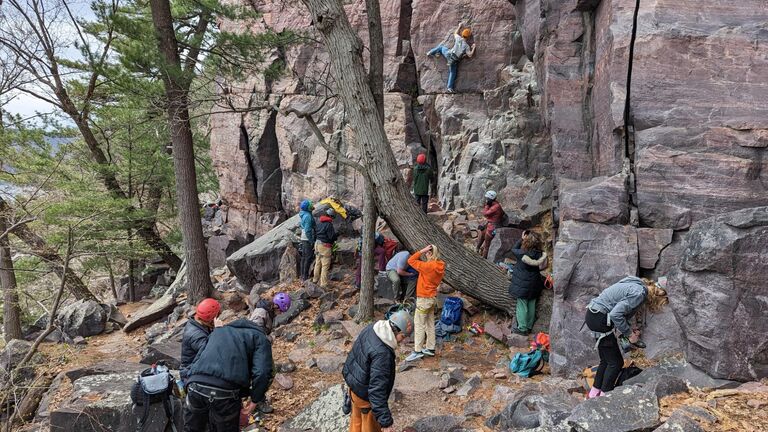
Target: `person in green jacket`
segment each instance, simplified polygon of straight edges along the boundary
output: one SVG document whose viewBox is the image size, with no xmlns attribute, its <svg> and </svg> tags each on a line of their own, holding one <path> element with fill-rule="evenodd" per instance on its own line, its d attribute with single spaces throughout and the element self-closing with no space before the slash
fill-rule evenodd
<svg viewBox="0 0 768 432">
<path fill-rule="evenodd" d="M 419 154 L 416 159 L 417 164 L 414 166 L 413 173 L 413 192 L 416 198 L 417 204 L 421 206 L 422 210 L 426 213 L 429 199 L 429 186 L 433 171 L 431 167 L 426 162 L 426 154 Z"/>
</svg>

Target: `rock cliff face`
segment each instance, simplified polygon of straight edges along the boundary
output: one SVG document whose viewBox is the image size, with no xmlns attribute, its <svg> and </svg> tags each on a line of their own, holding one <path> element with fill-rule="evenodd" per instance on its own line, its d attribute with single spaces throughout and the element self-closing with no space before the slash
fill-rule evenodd
<svg viewBox="0 0 768 432">
<path fill-rule="evenodd" d="M 679 270 L 680 277 L 670 278 L 671 309 L 649 318 L 646 338 L 653 355 L 684 349 L 692 363 L 719 377 L 741 378 L 732 359 L 736 348 L 724 342 L 729 336 L 693 324 L 690 300 L 712 291 L 690 263 L 680 266 L 681 257 L 691 255 L 691 227 L 724 213 L 768 205 L 766 148 L 768 144 L 768 58 L 765 54 L 768 12 L 764 0 L 724 1 L 663 0 L 640 3 L 634 54 L 630 60 L 629 50 L 634 2 L 630 0 L 493 0 L 471 3 L 455 0 L 382 0 L 385 59 L 385 122 L 391 146 L 407 180 L 416 153 L 425 152 L 438 173 L 434 192 L 442 209 L 476 208 L 486 189 L 495 189 L 513 221 L 540 222 L 553 214 L 555 295 L 551 325 L 553 372 L 571 374 L 597 359 L 586 331 L 578 333 L 587 301 L 626 274 L 660 277 Z M 262 234 L 293 214 L 302 197 L 319 198 L 332 194 L 359 205 L 362 199 L 362 178 L 320 147 L 304 120 L 283 113 L 292 107 L 319 107 L 333 91 L 326 51 L 316 43 L 303 43 L 273 52 L 265 64 L 284 63 L 287 71 L 276 80 L 253 77 L 245 82 L 225 83 L 232 107 L 268 107 L 249 113 L 216 113 L 211 121 L 212 157 L 219 177 L 229 235 L 243 242 Z M 461 21 L 472 27 L 477 55 L 460 63 L 456 94 L 445 93 L 446 61 L 427 57 L 425 52 L 445 39 Z M 252 29 L 313 31 L 301 1 L 252 0 L 244 3 L 263 13 Z M 360 158 L 341 103 L 331 97 L 314 116 L 329 144 L 354 158 Z M 760 333 L 750 351 L 747 369 L 765 375 L 767 332 Z M 365 2 L 354 0 L 345 5 L 351 21 L 367 46 Z M 740 241 L 714 235 L 714 248 L 760 241 L 759 228 L 739 231 Z M 719 295 L 737 295 L 725 288 L 744 278 L 741 267 L 720 273 Z M 738 290 L 739 302 L 757 302 L 768 294 L 765 284 Z M 624 122 L 627 70 L 632 65 L 629 125 Z M 712 305 L 711 317 L 727 323 L 726 308 Z M 724 359 L 717 367 L 706 367 L 706 357 Z M 749 270 L 766 280 L 765 266 Z M 222 28 L 232 30 L 235 24 L 223 21 Z"/>
</svg>

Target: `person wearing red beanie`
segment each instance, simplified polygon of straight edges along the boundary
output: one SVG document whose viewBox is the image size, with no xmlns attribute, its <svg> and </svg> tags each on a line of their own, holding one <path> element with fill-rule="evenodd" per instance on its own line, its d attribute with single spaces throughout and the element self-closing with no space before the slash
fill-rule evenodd
<svg viewBox="0 0 768 432">
<path fill-rule="evenodd" d="M 216 319 L 219 315 L 221 310 L 221 306 L 219 302 L 212 298 L 205 298 L 197 306 L 194 319 L 188 320 L 183 331 L 180 373 L 183 382 L 186 380 L 189 368 L 197 355 L 197 353 L 203 350 L 207 344 L 208 338 L 211 332 L 216 325 L 218 320 Z"/>
<path fill-rule="evenodd" d="M 416 160 L 416 164 L 413 169 L 413 192 L 416 198 L 417 204 L 421 206 L 422 210 L 427 213 L 429 197 L 429 187 L 433 172 L 431 167 L 426 162 L 426 155 L 422 153 L 417 156 Z"/>
</svg>

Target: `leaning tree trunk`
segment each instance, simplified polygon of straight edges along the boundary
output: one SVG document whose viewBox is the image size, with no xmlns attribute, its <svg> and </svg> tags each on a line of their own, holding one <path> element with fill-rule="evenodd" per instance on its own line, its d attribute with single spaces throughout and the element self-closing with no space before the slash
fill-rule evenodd
<svg viewBox="0 0 768 432">
<path fill-rule="evenodd" d="M 375 232 L 378 215 L 371 181 L 364 174 L 365 182 L 363 217 L 364 217 L 361 274 L 361 290 L 359 299 L 358 312 L 355 318 L 359 323 L 373 319 L 375 274 L 374 258 Z M 383 36 L 381 24 L 380 4 L 378 0 L 366 0 L 366 11 L 368 18 L 369 40 L 369 86 L 374 97 L 380 122 L 383 126 L 384 113 L 383 92 Z"/>
<path fill-rule="evenodd" d="M 375 242 L 375 235 L 376 221 L 378 217 L 371 182 L 366 179 L 365 186 L 363 212 L 363 232 L 361 266 L 361 289 L 360 293 L 358 311 L 354 319 L 358 322 L 367 321 L 373 319 L 374 303 L 374 255 L 373 251 Z"/>
<path fill-rule="evenodd" d="M 361 148 L 362 159 L 372 183 L 380 216 L 385 219 L 395 234 L 411 251 L 433 243 L 439 248 L 442 259 L 447 263 L 445 281 L 453 287 L 494 307 L 513 313 L 514 302 L 507 292 L 507 279 L 500 269 L 452 239 L 442 230 L 430 222 L 411 197 L 402 179 L 382 125 L 378 120 L 377 111 L 373 96 L 367 84 L 362 58 L 362 43 L 351 27 L 341 4 L 340 0 L 302 0 L 310 11 L 313 23 L 322 36 L 325 44 L 329 51 L 337 88 L 348 114 Z"/>
<path fill-rule="evenodd" d="M 8 235 L 0 238 L 0 281 L 4 294 L 3 319 L 4 335 L 6 343 L 13 339 L 23 339 L 21 327 L 20 318 L 21 313 L 19 305 L 16 281 L 13 263 L 8 239 Z M 8 226 L 5 214 L 0 214 L 0 232 L 5 232 Z"/>
<path fill-rule="evenodd" d="M 177 190 L 177 202 L 179 210 L 185 254 L 188 270 L 188 288 L 189 302 L 193 304 L 210 295 L 213 289 L 210 278 L 206 247 L 202 231 L 202 226 L 200 217 L 192 133 L 188 108 L 188 97 L 187 93 L 189 78 L 184 76 L 180 61 L 169 0 L 150 0 L 150 6 L 159 49 L 164 61 L 162 72 L 168 106 L 167 108 L 172 141 L 174 166 Z"/>
<path fill-rule="evenodd" d="M 44 265 L 64 281 L 65 285 L 72 293 L 77 300 L 82 299 L 97 300 L 96 296 L 92 293 L 72 269 L 64 266 L 64 261 L 61 256 L 46 243 L 44 239 L 32 231 L 26 224 L 16 226 L 11 232 L 29 247 L 33 254 L 43 259 Z M 11 210 L 8 205 L 0 196 L 0 213 L 6 214 Z"/>
</svg>

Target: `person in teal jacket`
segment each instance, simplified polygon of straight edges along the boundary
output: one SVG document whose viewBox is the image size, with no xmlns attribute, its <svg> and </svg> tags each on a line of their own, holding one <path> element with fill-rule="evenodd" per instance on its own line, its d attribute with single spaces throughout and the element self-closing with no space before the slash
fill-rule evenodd
<svg viewBox="0 0 768 432">
<path fill-rule="evenodd" d="M 305 199 L 300 203 L 300 208 L 301 242 L 301 251 L 300 273 L 302 281 L 309 279 L 309 275 L 315 257 L 314 250 L 316 222 L 312 214 L 313 206 L 312 201 Z"/>
</svg>

